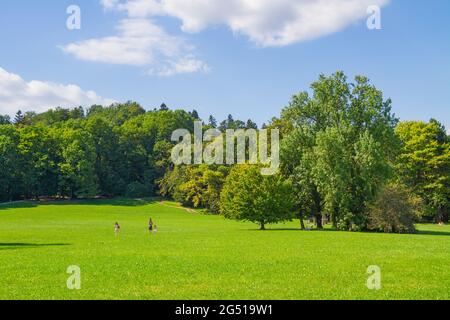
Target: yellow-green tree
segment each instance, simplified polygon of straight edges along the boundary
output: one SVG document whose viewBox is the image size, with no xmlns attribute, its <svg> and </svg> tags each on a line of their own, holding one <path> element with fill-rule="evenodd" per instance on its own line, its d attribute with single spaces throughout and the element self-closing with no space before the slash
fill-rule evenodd
<svg viewBox="0 0 450 320">
<path fill-rule="evenodd" d="M 396 132 L 402 143 L 401 150 L 396 165 L 397 172 L 399 179 L 413 189 L 415 193 L 421 197 L 425 202 L 426 208 L 426 216 L 430 218 L 434 218 L 437 222 L 448 221 L 450 206 L 450 143 L 446 134 L 445 129 L 440 123 L 432 119 L 429 123 L 418 121 L 401 122 L 397 127 Z"/>
</svg>

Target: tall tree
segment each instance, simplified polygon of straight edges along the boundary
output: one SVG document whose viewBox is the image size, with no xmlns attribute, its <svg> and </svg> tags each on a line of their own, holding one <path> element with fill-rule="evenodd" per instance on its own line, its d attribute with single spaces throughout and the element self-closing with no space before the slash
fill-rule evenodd
<svg viewBox="0 0 450 320">
<path fill-rule="evenodd" d="M 307 209 L 307 214 L 315 216 L 319 229 L 324 214 L 329 215 L 335 227 L 341 229 L 364 229 L 367 225 L 367 217 L 365 213 L 367 206 L 375 197 L 379 189 L 391 175 L 391 163 L 394 157 L 397 144 L 394 130 L 397 120 L 391 113 L 391 101 L 383 99 L 382 92 L 375 88 L 366 77 L 357 76 L 354 83 L 350 83 L 341 71 L 329 77 L 320 76 L 319 80 L 312 84 L 313 96 L 303 92 L 293 97 L 289 106 L 283 110 L 280 122 L 289 130 L 283 129 L 284 139 L 282 145 L 282 165 L 284 174 L 291 179 L 299 194 L 296 206 L 303 212 Z"/>
<path fill-rule="evenodd" d="M 12 201 L 21 195 L 20 185 L 21 167 L 18 161 L 19 157 L 18 145 L 20 140 L 19 133 L 15 127 L 11 125 L 0 125 L 0 197 L 0 201 Z"/>
<path fill-rule="evenodd" d="M 102 117 L 90 117 L 85 124 L 86 131 L 90 133 L 94 146 L 96 155 L 95 160 L 95 172 L 98 179 L 99 188 L 102 195 L 119 195 L 123 194 L 126 188 L 126 183 L 121 175 L 124 172 L 122 160 L 122 155 L 118 147 L 119 143 L 119 138 L 117 133 L 114 129 L 113 124 L 108 120 Z"/>
<path fill-rule="evenodd" d="M 98 194 L 98 188 L 97 177 L 95 174 L 95 163 L 96 157 L 95 146 L 92 137 L 89 133 L 82 129 L 70 127 L 65 127 L 61 133 L 62 160 L 59 164 L 61 174 L 60 183 L 61 193 L 69 196 L 72 198 L 82 198 L 94 196 Z"/>
<path fill-rule="evenodd" d="M 401 122 L 395 131 L 401 140 L 402 144 L 396 167 L 399 179 L 413 189 L 415 193 L 421 197 L 425 202 L 428 218 L 434 218 L 437 222 L 444 221 L 448 221 L 450 208 L 450 142 L 448 141 L 445 129 L 439 122 L 432 120 L 428 123 L 416 121 Z"/>
<path fill-rule="evenodd" d="M 57 190 L 58 169 L 57 166 L 58 159 L 57 140 L 53 130 L 45 126 L 39 125 L 37 126 L 25 126 L 19 128 L 20 139 L 17 147 L 19 156 L 18 161 L 20 165 L 21 179 L 24 189 L 24 194 L 27 198 L 31 198 L 56 194 Z"/>
</svg>

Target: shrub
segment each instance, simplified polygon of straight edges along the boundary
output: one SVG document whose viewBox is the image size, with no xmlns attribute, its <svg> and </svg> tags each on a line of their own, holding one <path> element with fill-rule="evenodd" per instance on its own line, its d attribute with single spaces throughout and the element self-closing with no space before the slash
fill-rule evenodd
<svg viewBox="0 0 450 320">
<path fill-rule="evenodd" d="M 132 198 L 136 198 L 149 197 L 151 194 L 151 192 L 148 187 L 147 187 L 143 184 L 139 182 L 131 182 L 127 187 L 127 191 L 126 193 L 127 197 Z"/>
<path fill-rule="evenodd" d="M 421 204 L 421 200 L 413 195 L 406 187 L 396 184 L 391 184 L 384 187 L 378 195 L 376 201 L 369 208 L 368 214 L 369 220 L 369 229 L 389 233 L 415 233 L 416 231 L 414 224 L 419 219 Z"/>
</svg>

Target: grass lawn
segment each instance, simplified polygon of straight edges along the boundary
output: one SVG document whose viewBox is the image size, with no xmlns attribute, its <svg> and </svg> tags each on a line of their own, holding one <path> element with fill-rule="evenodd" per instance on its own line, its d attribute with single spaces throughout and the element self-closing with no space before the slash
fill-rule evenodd
<svg viewBox="0 0 450 320">
<path fill-rule="evenodd" d="M 298 231 L 298 222 L 272 226 L 272 230 L 258 231 L 256 225 L 225 220 L 221 217 L 204 215 L 178 208 L 168 203 L 115 200 L 109 201 L 71 202 L 42 204 L 22 203 L 0 207 L 0 299 L 450 299 L 450 226 L 421 225 L 418 235 L 397 235 L 324 231 Z M 378 265 L 382 271 L 382 290 L 376 291 L 366 289 L 367 271 L 369 265 Z M 66 289 L 66 281 L 69 276 L 66 272 L 69 265 L 78 265 L 81 269 L 82 288 L 78 291 Z M 158 225 L 158 235 L 147 234 L 147 222 L 151 215 Z M 114 235 L 114 224 L 117 220 L 122 225 L 122 233 L 117 240 Z"/>
</svg>

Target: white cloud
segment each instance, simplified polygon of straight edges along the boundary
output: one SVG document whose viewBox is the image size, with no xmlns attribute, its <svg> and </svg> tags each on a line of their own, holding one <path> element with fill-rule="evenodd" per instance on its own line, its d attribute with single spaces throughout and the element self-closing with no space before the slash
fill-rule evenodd
<svg viewBox="0 0 450 320">
<path fill-rule="evenodd" d="M 65 85 L 49 82 L 39 81 L 35 80 L 27 82 L 18 75 L 9 72 L 0 67 L 0 114 L 14 115 L 19 109 L 23 111 L 31 111 L 42 112 L 49 108 L 58 106 L 63 107 L 89 106 L 94 104 L 109 105 L 116 101 L 109 99 L 105 99 L 101 97 L 93 91 L 83 91 L 79 86 L 71 84 Z"/>
<path fill-rule="evenodd" d="M 390 0 L 253 0 L 128 0 L 123 2 L 116 1 L 114 6 L 117 10 L 126 11 L 130 17 L 144 18 L 164 15 L 177 18 L 182 21 L 182 31 L 187 32 L 198 32 L 210 26 L 223 24 L 229 27 L 235 34 L 244 34 L 260 46 L 283 46 L 324 36 L 341 30 L 359 20 L 367 17 L 367 8 L 372 5 L 385 6 Z"/>
<path fill-rule="evenodd" d="M 118 3 L 118 0 L 100 0 L 101 5 L 106 9 L 111 9 L 115 7 Z"/>
<path fill-rule="evenodd" d="M 244 35 L 260 47 L 277 47 L 318 38 L 341 30 L 358 21 L 367 17 L 367 7 L 375 5 L 384 6 L 391 0 L 226 0 L 99 0 L 105 10 L 115 10 L 126 14 L 127 18 L 119 21 L 116 35 L 107 37 L 72 43 L 62 47 L 65 52 L 83 60 L 145 67 L 148 74 L 167 76 L 184 73 L 204 72 L 210 69 L 206 64 L 193 55 L 194 48 L 186 43 L 183 39 L 169 34 L 152 20 L 163 15 L 181 20 L 181 31 L 188 33 L 196 33 L 215 25 L 224 25 L 230 28 L 233 33 Z"/>
<path fill-rule="evenodd" d="M 132 16 L 134 18 L 123 19 L 118 22 L 117 28 L 117 35 L 101 38 L 82 41 L 69 44 L 61 47 L 63 51 L 74 56 L 79 59 L 89 61 L 145 67 L 148 74 L 153 74 L 166 76 L 185 73 L 203 72 L 208 70 L 207 64 L 201 61 L 193 55 L 194 48 L 183 39 L 169 34 L 161 27 L 154 23 L 151 19 L 140 18 Z M 111 9 L 118 5 L 117 1 L 111 0 L 101 0 L 105 9 Z"/>
<path fill-rule="evenodd" d="M 125 19 L 120 21 L 117 27 L 118 35 L 116 36 L 88 40 L 70 44 L 62 48 L 65 52 L 71 54 L 80 59 L 84 60 L 117 64 L 144 66 L 157 63 L 159 57 L 164 57 L 169 58 L 176 57 L 187 47 L 181 39 L 169 35 L 160 27 L 154 24 L 151 20 L 143 19 Z"/>
<path fill-rule="evenodd" d="M 185 74 L 198 72 L 202 72 L 206 73 L 210 71 L 210 67 L 203 62 L 193 57 L 189 57 L 189 56 L 176 61 L 169 61 L 163 66 L 159 68 L 153 68 L 149 70 L 149 74 L 167 77 L 172 76 L 178 74 Z"/>
</svg>

